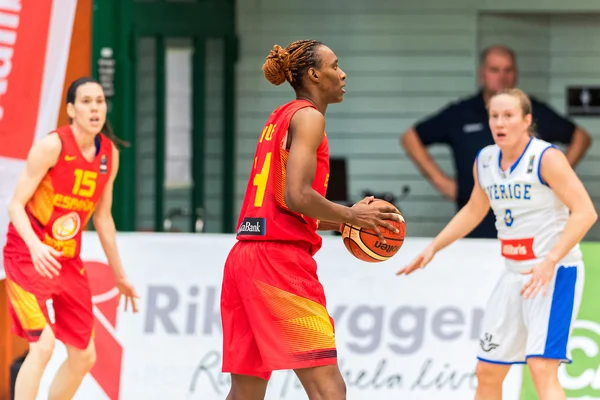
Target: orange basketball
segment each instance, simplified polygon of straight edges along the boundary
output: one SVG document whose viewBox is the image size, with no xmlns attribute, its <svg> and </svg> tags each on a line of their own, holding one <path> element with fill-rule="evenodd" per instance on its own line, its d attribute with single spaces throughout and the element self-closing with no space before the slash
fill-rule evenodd
<svg viewBox="0 0 600 400">
<path fill-rule="evenodd" d="M 387 243 L 382 243 L 377 235 L 373 230 L 362 228 L 348 224 L 344 224 L 342 235 L 343 241 L 346 247 L 351 254 L 362 261 L 371 262 L 380 262 L 388 260 L 396 254 L 402 246 L 404 241 L 406 230 L 405 221 L 399 210 L 396 210 L 401 217 L 401 221 L 388 221 L 399 230 L 398 234 L 383 227 L 380 228 Z M 376 206 L 383 206 L 388 205 L 394 207 L 391 203 L 380 199 L 376 199 L 369 205 Z"/>
</svg>

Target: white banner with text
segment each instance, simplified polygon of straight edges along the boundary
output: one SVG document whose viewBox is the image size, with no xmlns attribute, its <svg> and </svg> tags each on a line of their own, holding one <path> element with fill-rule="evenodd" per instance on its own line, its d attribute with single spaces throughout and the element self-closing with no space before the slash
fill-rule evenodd
<svg viewBox="0 0 600 400">
<path fill-rule="evenodd" d="M 389 261 L 377 264 L 361 262 L 350 255 L 339 237 L 327 236 L 316 258 L 328 301 L 328 309 L 335 321 L 339 363 L 347 385 L 349 399 L 463 400 L 473 398 L 476 381 L 474 374 L 479 334 L 485 305 L 503 267 L 497 241 L 463 240 L 440 252 L 428 267 L 410 276 L 399 277 L 394 274 L 428 244 L 430 239 L 407 239 L 399 253 Z M 156 234 L 119 234 L 118 241 L 125 268 L 141 297 L 139 313 L 123 312 L 123 304 L 116 312 L 117 298 L 111 273 L 96 235 L 86 231 L 83 242 L 83 253 L 94 296 L 96 323 L 95 340 L 98 356 L 96 365 L 84 381 L 75 399 L 156 399 L 221 400 L 226 397 L 229 387 L 228 375 L 221 373 L 221 325 L 219 311 L 221 281 L 224 262 L 235 239 L 230 235 Z M 276 371 L 269 384 L 266 399 L 307 399 L 292 371 Z M 57 344 L 56 351 L 44 376 L 39 399 L 45 398 L 53 375 L 66 355 L 64 346 Z M 514 367 L 505 382 L 504 399 L 518 399 L 521 386 L 521 367 Z"/>
</svg>

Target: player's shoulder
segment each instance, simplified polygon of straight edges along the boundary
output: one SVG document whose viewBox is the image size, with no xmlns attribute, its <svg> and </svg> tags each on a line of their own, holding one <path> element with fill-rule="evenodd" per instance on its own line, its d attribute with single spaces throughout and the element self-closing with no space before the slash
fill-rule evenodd
<svg viewBox="0 0 600 400">
<path fill-rule="evenodd" d="M 527 149 L 527 152 L 532 153 L 541 153 L 546 152 L 546 150 L 557 147 L 551 143 L 537 137 L 532 137 Z"/>
<path fill-rule="evenodd" d="M 53 132 L 36 141 L 32 147 L 32 151 L 41 153 L 45 153 L 50 155 L 54 155 L 58 156 L 62 149 L 62 140 L 57 132 Z"/>
<path fill-rule="evenodd" d="M 304 107 L 299 109 L 294 112 L 291 118 L 291 124 L 303 124 L 308 123 L 321 125 L 325 126 L 325 119 L 324 115 L 315 108 L 311 107 Z"/>
<path fill-rule="evenodd" d="M 486 146 L 481 149 L 480 150 L 476 158 L 476 160 L 480 162 L 484 162 L 489 161 L 493 155 L 497 153 L 499 151 L 499 147 L 495 144 L 491 144 Z"/>
<path fill-rule="evenodd" d="M 101 150 L 102 149 L 106 151 L 111 151 L 113 155 L 118 155 L 119 151 L 119 147 L 115 144 L 115 142 L 108 137 L 108 136 L 103 133 L 99 133 Z"/>
<path fill-rule="evenodd" d="M 553 144 L 540 139 L 535 139 L 535 147 L 533 151 L 539 155 L 539 160 L 544 163 L 551 162 L 562 162 L 564 161 L 568 163 L 566 156 L 560 148 Z"/>
<path fill-rule="evenodd" d="M 28 155 L 27 160 L 30 165 L 38 165 L 42 168 L 50 168 L 58 163 L 62 149 L 62 142 L 58 134 L 53 132 L 34 142 L 34 143 L 30 149 Z"/>
<path fill-rule="evenodd" d="M 313 118 L 321 120 L 321 119 L 324 120 L 324 115 L 315 108 L 314 107 L 310 107 L 306 106 L 308 107 L 302 107 L 295 111 L 294 116 L 298 115 L 305 118 Z"/>
</svg>

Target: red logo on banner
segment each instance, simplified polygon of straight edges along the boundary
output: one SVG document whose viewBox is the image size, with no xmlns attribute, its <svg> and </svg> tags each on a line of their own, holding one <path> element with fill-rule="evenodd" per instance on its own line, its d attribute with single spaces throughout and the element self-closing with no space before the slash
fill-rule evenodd
<svg viewBox="0 0 600 400">
<path fill-rule="evenodd" d="M 52 0 L 42 1 L 8 1 L 0 2 L 0 28 L 3 32 L 0 36 L 0 155 L 13 158 L 25 159 L 34 140 L 40 103 L 52 4 Z"/>
<path fill-rule="evenodd" d="M 123 348 L 114 335 L 119 297 L 119 293 L 115 286 L 114 276 L 109 266 L 104 263 L 88 261 L 83 263 L 89 280 L 94 305 L 95 327 L 95 334 L 94 338 L 97 356 L 95 365 L 90 372 L 92 376 L 111 400 L 119 400 Z"/>
</svg>

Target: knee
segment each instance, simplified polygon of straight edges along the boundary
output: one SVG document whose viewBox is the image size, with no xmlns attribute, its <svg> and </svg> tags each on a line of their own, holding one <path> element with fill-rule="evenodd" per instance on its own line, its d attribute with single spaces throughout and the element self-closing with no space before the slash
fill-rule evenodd
<svg viewBox="0 0 600 400">
<path fill-rule="evenodd" d="M 343 379 L 339 379 L 339 382 L 336 382 L 336 390 L 335 388 L 337 395 L 333 398 L 335 399 L 346 400 L 346 391 L 347 391 L 345 383 Z"/>
<path fill-rule="evenodd" d="M 94 365 L 96 361 L 96 355 L 95 348 L 91 345 L 88 349 L 71 353 L 69 357 L 69 361 L 72 371 L 79 374 L 85 375 L 91 370 Z"/>
<path fill-rule="evenodd" d="M 528 359 L 527 363 L 531 373 L 534 382 L 545 383 L 549 383 L 554 380 L 558 381 L 558 367 L 560 361 L 533 357 Z"/>
<path fill-rule="evenodd" d="M 310 398 L 312 400 L 346 400 L 346 386 L 344 381 L 341 375 L 338 379 L 334 379 L 328 382 L 328 383 L 317 388 L 318 395 Z"/>
<path fill-rule="evenodd" d="M 500 372 L 497 368 L 494 368 L 494 366 L 484 362 L 479 362 L 476 369 L 476 373 L 477 381 L 479 386 L 494 386 L 501 385 L 504 379 L 505 374 Z"/>
<path fill-rule="evenodd" d="M 47 364 L 52 356 L 54 350 L 55 342 L 54 338 L 44 338 L 35 343 L 30 344 L 28 356 L 34 358 L 38 362 L 45 365 Z"/>
</svg>

